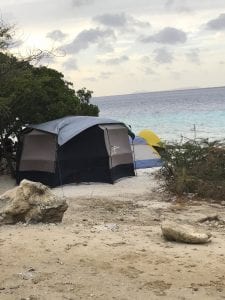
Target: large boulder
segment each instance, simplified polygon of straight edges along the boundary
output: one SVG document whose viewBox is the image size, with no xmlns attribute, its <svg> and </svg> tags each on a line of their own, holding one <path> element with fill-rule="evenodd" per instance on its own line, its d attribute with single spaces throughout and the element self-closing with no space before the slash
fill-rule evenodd
<svg viewBox="0 0 225 300">
<path fill-rule="evenodd" d="M 68 206 L 64 198 L 60 198 L 52 193 L 52 191 L 46 186 L 38 182 L 34 182 L 27 180 L 23 180 L 18 187 L 9 190 L 0 196 L 0 225 L 7 224 L 14 224 L 18 222 L 35 223 L 39 222 L 48 223 L 54 223 L 61 222 L 63 217 L 64 212 L 67 210 Z"/>
<path fill-rule="evenodd" d="M 190 225 L 182 224 L 182 225 L 178 223 L 170 221 L 165 221 L 161 223 L 161 228 L 164 238 L 170 241 L 183 242 L 183 243 L 196 244 L 200 244 L 207 243 L 211 241 L 211 234 L 204 232 L 199 231 L 194 227 Z"/>
</svg>

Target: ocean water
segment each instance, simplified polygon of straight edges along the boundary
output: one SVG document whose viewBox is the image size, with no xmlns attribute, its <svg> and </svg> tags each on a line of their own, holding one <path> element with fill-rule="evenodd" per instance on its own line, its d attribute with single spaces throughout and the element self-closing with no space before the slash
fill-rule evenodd
<svg viewBox="0 0 225 300">
<path fill-rule="evenodd" d="M 137 134 L 143 129 L 151 129 L 163 140 L 170 141 L 179 140 L 183 138 L 208 138 L 211 140 L 225 139 L 225 87 L 218 88 L 210 88 L 174 91 L 154 92 L 114 96 L 100 97 L 93 98 L 92 103 L 97 104 L 100 110 L 100 116 L 115 119 L 124 122 L 131 127 L 132 131 Z"/>
</svg>

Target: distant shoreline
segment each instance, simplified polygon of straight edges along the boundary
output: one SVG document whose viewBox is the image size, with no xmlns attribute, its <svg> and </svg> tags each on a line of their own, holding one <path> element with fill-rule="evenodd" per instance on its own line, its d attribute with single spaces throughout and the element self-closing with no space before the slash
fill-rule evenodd
<svg viewBox="0 0 225 300">
<path fill-rule="evenodd" d="M 154 93 L 165 93 L 176 92 L 180 92 L 196 90 L 201 90 L 216 89 L 225 88 L 225 86 L 217 86 L 213 87 L 202 87 L 184 88 L 169 90 L 156 91 L 142 92 L 136 92 L 125 94 L 119 94 L 103 96 L 99 96 L 93 97 L 93 100 L 97 100 L 101 98 L 119 97 L 127 96 L 132 95 L 136 95 L 141 94 L 139 95 Z"/>
</svg>

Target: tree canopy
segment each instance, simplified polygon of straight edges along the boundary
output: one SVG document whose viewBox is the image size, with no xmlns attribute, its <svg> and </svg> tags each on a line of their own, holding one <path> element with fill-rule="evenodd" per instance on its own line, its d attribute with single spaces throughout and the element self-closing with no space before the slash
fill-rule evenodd
<svg viewBox="0 0 225 300">
<path fill-rule="evenodd" d="M 44 122 L 69 115 L 88 115 L 97 116 L 99 112 L 98 107 L 90 103 L 92 92 L 85 88 L 75 91 L 72 84 L 64 79 L 64 75 L 56 70 L 43 66 L 35 67 L 28 58 L 20 59 L 10 53 L 7 48 L 11 41 L 10 28 L 0 21 L 0 158 L 5 157 L 9 163 L 9 154 L 10 156 L 8 144 L 10 139 L 13 144 L 21 131 L 27 124 Z"/>
</svg>

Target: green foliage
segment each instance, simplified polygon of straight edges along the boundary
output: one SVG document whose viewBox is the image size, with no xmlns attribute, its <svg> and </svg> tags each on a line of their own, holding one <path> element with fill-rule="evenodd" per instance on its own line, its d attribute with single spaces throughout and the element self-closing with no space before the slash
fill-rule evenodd
<svg viewBox="0 0 225 300">
<path fill-rule="evenodd" d="M 63 74 L 55 70 L 43 66 L 37 67 L 32 65 L 29 58 L 21 60 L 4 50 L 6 50 L 11 41 L 11 28 L 0 22 L 0 113 L 0 159 L 3 157 L 7 159 L 8 164 L 12 164 L 9 160 L 12 156 L 7 145 L 15 143 L 21 131 L 25 125 L 33 123 L 40 123 L 70 115 L 87 115 L 98 116 L 99 111 L 98 107 L 90 103 L 92 92 L 85 88 L 75 91 L 71 83 L 66 81 Z M 15 147 L 11 147 L 11 151 L 16 150 Z"/>
<path fill-rule="evenodd" d="M 15 57 L 0 53 L 0 66 L 11 66 L 11 69 L 4 67 L 1 69 L 7 70 L 0 76 L 0 114 L 4 114 L 7 108 L 10 117 L 3 121 L 4 134 L 11 135 L 13 132 L 16 136 L 20 130 L 25 124 L 45 122 L 46 121 L 70 115 L 92 115 L 96 116 L 99 112 L 98 107 L 89 103 L 92 92 L 85 89 L 81 89 L 76 92 L 71 88 L 71 84 L 65 81 L 63 74 L 55 70 L 45 67 L 35 67 L 25 61 L 18 61 Z M 11 126 L 13 123 L 17 128 Z"/>
<path fill-rule="evenodd" d="M 164 162 L 162 172 L 166 179 L 168 189 L 180 195 L 186 193 L 194 193 L 200 197 L 216 199 L 223 199 L 225 192 L 225 144 L 221 141 L 210 142 L 207 140 L 200 139 L 202 140 L 190 140 L 184 143 L 165 144 L 165 151 L 161 154 Z"/>
</svg>

